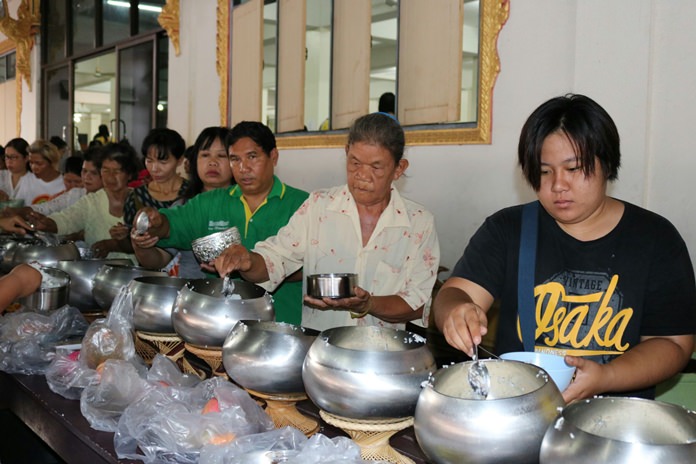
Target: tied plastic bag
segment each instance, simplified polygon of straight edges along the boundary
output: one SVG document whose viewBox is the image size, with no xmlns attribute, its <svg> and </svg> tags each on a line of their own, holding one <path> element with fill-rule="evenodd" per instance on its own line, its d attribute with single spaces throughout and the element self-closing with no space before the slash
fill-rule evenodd
<svg viewBox="0 0 696 464">
<path fill-rule="evenodd" d="M 110 359 L 104 362 L 97 370 L 98 376 L 98 382 L 85 387 L 80 397 L 80 411 L 93 429 L 110 432 L 115 431 L 121 415 L 126 408 L 147 393 L 146 392 L 155 386 L 145 379 L 147 369 L 144 364 L 135 364 L 129 361 Z"/>
<path fill-rule="evenodd" d="M 88 368 L 95 369 L 107 359 L 113 359 L 130 360 L 136 356 L 135 348 L 132 334 L 133 308 L 131 290 L 124 284 L 112 304 L 106 319 L 98 319 L 90 325 L 82 341 L 80 361 L 85 363 Z"/>
<path fill-rule="evenodd" d="M 213 378 L 201 382 L 192 388 L 181 387 L 159 388 L 148 391 L 146 395 L 128 407 L 121 416 L 114 439 L 115 450 L 119 459 L 141 459 L 147 463 L 162 462 L 169 463 L 198 464 L 200 452 L 204 445 L 227 443 L 239 437 L 274 429 L 273 422 L 247 393 L 230 382 L 220 378 Z"/>
<path fill-rule="evenodd" d="M 17 373 L 33 375 L 43 374 L 48 366 L 55 356 L 55 346 L 64 340 L 76 337 L 81 337 L 85 332 L 88 325 L 81 313 L 76 307 L 65 306 L 47 314 L 30 311 L 24 311 L 8 314 L 0 318 L 0 370 L 10 373 Z"/>
<path fill-rule="evenodd" d="M 317 464 L 321 463 L 342 464 L 361 464 L 366 463 L 375 464 L 375 461 L 364 461 L 361 457 L 361 452 L 359 446 L 349 438 L 340 436 L 330 439 L 326 436 L 321 434 L 315 434 L 308 440 L 303 433 L 293 427 L 285 427 L 273 431 L 251 435 L 239 438 L 230 444 L 219 446 L 206 445 L 201 452 L 199 464 L 234 464 L 267 463 L 281 462 L 285 464 Z"/>
<path fill-rule="evenodd" d="M 49 388 L 54 392 L 68 399 L 80 399 L 83 389 L 89 385 L 97 383 L 99 378 L 98 374 L 95 370 L 87 368 L 79 362 L 79 357 L 80 351 L 74 351 L 70 353 L 64 353 L 56 352 L 56 356 L 45 370 L 45 375 Z"/>
</svg>

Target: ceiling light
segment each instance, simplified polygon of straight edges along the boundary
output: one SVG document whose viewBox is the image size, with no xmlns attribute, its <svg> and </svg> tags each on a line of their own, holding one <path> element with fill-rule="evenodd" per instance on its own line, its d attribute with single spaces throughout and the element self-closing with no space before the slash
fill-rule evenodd
<svg viewBox="0 0 696 464">
<path fill-rule="evenodd" d="M 142 4 L 138 4 L 138 9 L 141 10 L 150 11 L 154 12 L 161 13 L 162 9 L 160 6 L 154 5 Z M 127 1 L 112 0 L 108 0 L 107 3 L 109 5 L 119 7 L 130 8 L 131 4 Z"/>
</svg>

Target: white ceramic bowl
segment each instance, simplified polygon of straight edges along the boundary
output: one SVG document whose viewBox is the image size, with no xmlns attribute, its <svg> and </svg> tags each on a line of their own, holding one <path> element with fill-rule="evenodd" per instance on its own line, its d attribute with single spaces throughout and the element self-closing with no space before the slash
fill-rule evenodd
<svg viewBox="0 0 696 464">
<path fill-rule="evenodd" d="M 565 362 L 563 356 L 545 353 L 533 352 L 511 352 L 500 355 L 500 359 L 511 360 L 524 362 L 538 366 L 545 370 L 551 377 L 561 392 L 567 388 L 571 381 L 575 372 L 575 367 L 568 366 Z"/>
</svg>

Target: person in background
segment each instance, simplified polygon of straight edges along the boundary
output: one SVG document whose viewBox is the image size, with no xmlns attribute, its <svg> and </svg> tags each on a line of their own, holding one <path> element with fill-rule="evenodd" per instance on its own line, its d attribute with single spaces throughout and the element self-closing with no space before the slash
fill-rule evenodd
<svg viewBox="0 0 696 464">
<path fill-rule="evenodd" d="M 395 117 L 395 111 L 396 97 L 394 93 L 390 92 L 384 92 L 380 97 L 378 104 L 378 112 L 385 113 Z"/>
<path fill-rule="evenodd" d="M 108 128 L 106 124 L 102 124 L 98 126 L 98 132 L 93 138 L 93 142 L 97 142 L 103 146 L 111 142 L 111 136 Z"/>
<path fill-rule="evenodd" d="M 17 198 L 17 192 L 26 174 L 30 173 L 28 161 L 28 142 L 21 138 L 16 138 L 9 141 L 4 147 L 5 153 L 5 163 L 8 169 L 0 171 L 0 201 L 4 201 Z"/>
<path fill-rule="evenodd" d="M 389 115 L 374 113 L 358 118 L 351 127 L 345 149 L 347 185 L 314 191 L 287 223 L 276 235 L 257 243 L 250 252 L 247 244 L 230 246 L 214 261 L 214 268 L 223 276 L 237 270 L 245 280 L 258 283 L 268 290 L 272 290 L 301 268 L 305 275 L 332 273 L 356 273 L 359 285 L 354 288 L 355 296 L 338 299 L 304 297 L 302 325 L 319 330 L 348 325 L 376 325 L 404 329 L 405 322 L 422 317 L 425 306 L 429 305 L 439 263 L 439 246 L 433 215 L 420 205 L 401 196 L 394 184 L 405 172 L 409 163 L 404 157 L 405 135 L 399 123 Z M 231 162 L 237 162 L 237 155 L 232 149 Z M 245 181 L 234 174 L 240 186 Z"/>
<path fill-rule="evenodd" d="M 226 188 L 220 188 L 198 194 L 183 205 L 167 209 L 147 208 L 143 210 L 150 220 L 150 229 L 143 235 L 132 234 L 131 239 L 137 255 L 141 257 L 142 249 L 154 246 L 191 250 L 191 241 L 233 227 L 238 227 L 244 246 L 253 247 L 257 242 L 275 234 L 288 220 L 307 197 L 307 193 L 283 183 L 273 174 L 279 157 L 275 137 L 270 129 L 260 122 L 243 121 L 233 127 L 228 136 L 226 144 L 229 148 L 229 164 L 237 184 Z M 302 285 L 297 274 L 294 281 L 290 279 L 273 289 L 273 294 L 276 320 L 298 325 L 301 321 Z M 215 272 L 214 268 L 206 267 L 211 274 Z M 223 156 L 218 149 L 218 159 Z"/>
<path fill-rule="evenodd" d="M 487 312 L 495 298 L 501 303 L 496 341 L 498 353 L 523 350 L 523 321 L 530 320 L 534 328 L 529 334 L 535 350 L 563 355 L 567 364 L 576 367 L 575 379 L 562 394 L 566 402 L 607 394 L 653 398 L 655 385 L 679 372 L 691 357 L 696 329 L 696 283 L 686 244 L 673 225 L 663 217 L 632 204 L 606 195 L 608 183 L 617 178 L 620 164 L 620 137 L 614 121 L 600 105 L 584 95 L 567 95 L 544 102 L 528 118 L 521 131 L 517 157 L 525 178 L 537 195 L 538 217 L 529 221 L 538 226 L 535 266 L 521 271 L 533 277 L 528 312 L 520 312 L 517 293 L 523 206 L 507 207 L 488 218 L 471 239 L 450 277 L 437 294 L 433 307 L 436 324 L 451 345 L 471 355 L 488 330 Z"/>
<path fill-rule="evenodd" d="M 6 164 L 5 163 L 5 151 L 4 147 L 0 146 L 0 170 L 6 170 L 7 168 Z"/>
<path fill-rule="evenodd" d="M 32 210 L 44 215 L 48 215 L 65 209 L 75 203 L 81 198 L 89 193 L 93 193 L 102 188 L 101 178 L 99 172 L 101 162 L 100 158 L 103 147 L 97 147 L 86 150 L 83 158 L 77 157 L 70 157 L 66 163 L 66 172 L 63 177 L 66 188 L 66 191 L 45 202 L 23 208 L 17 212 L 26 218 Z M 79 184 L 73 176 L 80 178 Z M 75 169 L 79 166 L 79 170 Z"/>
<path fill-rule="evenodd" d="M 208 127 L 200 133 L 194 145 L 186 151 L 187 155 L 189 178 L 189 185 L 183 196 L 186 202 L 201 193 L 220 188 L 228 190 L 233 181 L 232 171 L 228 157 L 227 137 L 231 129 L 223 127 Z M 136 246 L 137 236 L 132 240 L 136 257 L 141 266 L 151 269 L 162 269 L 167 267 L 175 256 L 179 256 L 179 263 L 171 273 L 186 278 L 202 278 L 206 276 L 189 247 L 179 252 L 178 248 L 170 248 L 164 249 L 153 246 Z M 151 243 L 146 241 L 147 245 L 154 245 L 159 238 L 153 237 Z"/>
<path fill-rule="evenodd" d="M 81 198 L 71 206 L 59 212 L 44 216 L 36 212 L 30 213 L 29 220 L 36 225 L 36 229 L 66 235 L 84 231 L 84 241 L 91 248 L 94 258 L 121 258 L 126 257 L 135 261 L 133 255 L 120 252 L 117 241 L 111 237 L 110 231 L 115 225 L 123 222 L 124 206 L 130 191 L 128 184 L 137 174 L 140 168 L 138 156 L 132 146 L 126 142 L 108 144 L 103 149 L 100 172 L 103 188 Z M 27 229 L 28 225 L 22 217 L 15 216 L 14 224 Z"/>
<path fill-rule="evenodd" d="M 66 142 L 60 137 L 53 135 L 49 140 L 58 150 L 60 154 L 59 170 L 61 173 L 65 173 L 65 165 L 67 160 L 71 155 L 69 148 Z"/>
<path fill-rule="evenodd" d="M 45 140 L 40 139 L 28 146 L 29 162 L 32 173 L 26 175 L 16 191 L 16 198 L 24 198 L 25 206 L 32 205 L 49 200 L 50 198 L 64 190 L 64 185 L 62 176 L 58 169 L 58 164 L 60 159 L 60 155 L 57 148 L 52 144 Z"/>
</svg>

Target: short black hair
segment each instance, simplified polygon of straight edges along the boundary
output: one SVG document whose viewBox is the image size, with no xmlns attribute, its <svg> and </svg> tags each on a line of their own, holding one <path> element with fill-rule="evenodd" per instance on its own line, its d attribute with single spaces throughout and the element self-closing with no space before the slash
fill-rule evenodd
<svg viewBox="0 0 696 464">
<path fill-rule="evenodd" d="M 156 147 L 157 153 L 157 159 L 162 160 L 166 159 L 170 154 L 179 160 L 184 155 L 186 148 L 185 141 L 179 133 L 171 129 L 165 128 L 157 128 L 151 130 L 145 138 L 142 144 L 141 151 L 142 155 L 146 157 L 150 147 Z"/>
<path fill-rule="evenodd" d="M 65 160 L 64 173 L 72 173 L 80 176 L 81 174 L 83 162 L 84 161 L 82 157 L 74 156 L 70 156 Z"/>
<path fill-rule="evenodd" d="M 276 140 L 274 134 L 267 126 L 260 122 L 252 121 L 242 121 L 234 126 L 229 133 L 226 144 L 229 147 L 233 145 L 239 140 L 246 137 L 251 139 L 262 148 L 266 155 L 270 156 L 272 150 L 276 149 Z"/>
<path fill-rule="evenodd" d="M 56 146 L 59 150 L 61 150 L 66 147 L 67 147 L 67 144 L 61 137 L 57 136 L 52 136 L 49 140 L 49 142 Z"/>
<path fill-rule="evenodd" d="M 585 176 L 594 175 L 595 159 L 599 160 L 603 176 L 610 181 L 617 179 L 620 165 L 620 139 L 617 127 L 608 113 L 597 103 L 586 95 L 568 94 L 553 98 L 540 105 L 528 118 L 521 131 L 518 147 L 518 161 L 525 178 L 535 191 L 539 191 L 541 182 L 541 153 L 543 144 L 548 136 L 559 132 L 567 136 L 574 147 L 576 156 L 582 166 Z"/>
<path fill-rule="evenodd" d="M 378 111 L 381 112 L 391 113 L 394 114 L 395 112 L 395 94 L 391 92 L 385 92 L 380 96 L 378 104 Z"/>
</svg>

